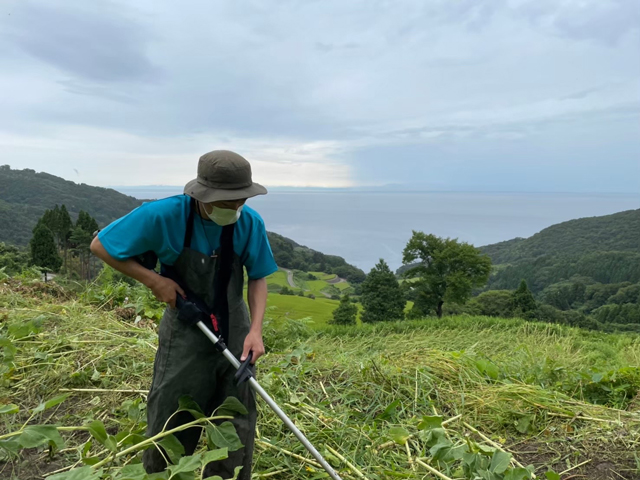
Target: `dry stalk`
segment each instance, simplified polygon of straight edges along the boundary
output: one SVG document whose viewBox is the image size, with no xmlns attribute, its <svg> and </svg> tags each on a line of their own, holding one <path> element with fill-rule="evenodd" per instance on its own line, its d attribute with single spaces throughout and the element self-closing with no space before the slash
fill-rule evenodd
<svg viewBox="0 0 640 480">
<path fill-rule="evenodd" d="M 570 468 L 559 473 L 559 475 L 563 475 L 582 466 L 591 462 L 592 460 L 593 459 L 589 459 L 585 461 Z"/>
<path fill-rule="evenodd" d="M 303 462 L 308 463 L 320 469 L 324 468 L 320 464 L 315 461 L 281 448 L 271 444 L 262 440 L 256 440 L 256 443 L 261 445 L 275 450 L 290 456 L 299 460 Z"/>
<path fill-rule="evenodd" d="M 366 476 L 351 463 L 344 457 L 338 452 L 329 446 L 325 445 L 326 448 L 334 455 L 344 463 L 360 478 L 365 479 L 363 480 L 368 480 Z"/>
<path fill-rule="evenodd" d="M 77 392 L 100 393 L 110 393 L 108 392 L 117 393 L 135 393 L 148 394 L 150 390 L 125 389 L 112 389 L 90 388 L 83 389 L 81 388 L 74 388 L 70 389 L 62 388 L 58 390 L 61 392 Z"/>
<path fill-rule="evenodd" d="M 472 431 L 482 438 L 485 441 L 492 446 L 506 453 L 510 453 L 505 450 L 503 446 L 492 440 L 486 436 L 470 425 L 466 422 L 462 422 L 464 426 Z M 521 468 L 525 468 L 512 454 L 511 461 L 513 463 L 517 466 Z M 535 479 L 536 475 L 532 473 L 532 478 Z"/>
<path fill-rule="evenodd" d="M 443 480 L 452 480 L 452 479 L 434 468 L 429 465 L 420 459 L 416 459 L 416 463 L 417 463 L 425 468 L 435 475 L 442 479 Z"/>
</svg>

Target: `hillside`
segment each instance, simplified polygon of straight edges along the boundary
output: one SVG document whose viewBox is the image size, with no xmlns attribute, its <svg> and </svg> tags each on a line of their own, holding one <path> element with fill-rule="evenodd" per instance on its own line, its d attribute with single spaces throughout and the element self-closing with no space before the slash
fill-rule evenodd
<svg viewBox="0 0 640 480">
<path fill-rule="evenodd" d="M 269 241 L 273 251 L 275 260 L 280 267 L 307 272 L 311 271 L 337 275 L 338 276 L 354 283 L 361 283 L 365 277 L 365 273 L 360 269 L 347 263 L 342 257 L 332 255 L 328 255 L 298 244 L 294 241 L 278 234 L 269 231 Z"/>
<path fill-rule="evenodd" d="M 527 239 L 520 238 L 482 247 L 482 251 L 491 257 L 494 267 L 494 271 L 488 285 L 489 289 L 515 289 L 521 280 L 525 279 L 533 292 L 538 293 L 557 283 L 579 277 L 582 284 L 599 283 L 605 284 L 625 282 L 635 283 L 640 282 L 640 209 L 605 216 L 577 219 L 551 226 Z"/>
<path fill-rule="evenodd" d="M 640 209 L 636 209 L 605 216 L 577 219 L 553 225 L 526 239 L 519 238 L 482 247 L 482 251 L 490 256 L 494 265 L 505 264 L 511 264 L 537 258 L 543 255 L 552 255 L 577 257 L 594 252 L 612 251 L 640 253 Z"/>
<path fill-rule="evenodd" d="M 448 317 L 437 322 L 425 321 L 313 330 L 301 322 L 281 320 L 268 311 L 264 332 L 267 354 L 260 362 L 257 379 L 345 479 L 437 478 L 474 479 L 527 480 L 534 469 L 538 478 L 587 478 L 591 480 L 637 479 L 639 472 L 634 455 L 640 417 L 637 394 L 640 384 L 638 336 L 610 335 L 561 326 L 481 317 Z M 0 415 L 0 478 L 41 479 L 74 466 L 75 470 L 54 479 L 133 479 L 168 478 L 143 475 L 138 464 L 144 436 L 146 401 L 157 343 L 157 325 L 143 313 L 138 321 L 124 315 L 124 296 L 114 302 L 114 287 L 91 285 L 79 295 L 53 283 L 43 284 L 25 277 L 0 281 L 0 365 L 2 372 Z M 315 462 L 260 400 L 254 472 L 258 478 L 296 480 L 324 478 Z M 178 478 L 200 478 L 198 456 L 187 463 L 197 473 Z M 227 431 L 221 442 L 232 442 L 233 434 Z M 90 467 L 100 460 L 105 469 Z M 546 475 L 550 468 L 562 476 Z"/>
<path fill-rule="evenodd" d="M 17 170 L 11 169 L 8 165 L 0 166 L 0 241 L 21 246 L 27 245 L 31 236 L 33 228 L 45 210 L 53 208 L 57 204 L 65 204 L 74 221 L 81 209 L 86 211 L 97 220 L 100 226 L 104 226 L 140 205 L 141 201 L 111 189 L 79 184 L 45 173 L 37 173 L 32 169 Z"/>
</svg>

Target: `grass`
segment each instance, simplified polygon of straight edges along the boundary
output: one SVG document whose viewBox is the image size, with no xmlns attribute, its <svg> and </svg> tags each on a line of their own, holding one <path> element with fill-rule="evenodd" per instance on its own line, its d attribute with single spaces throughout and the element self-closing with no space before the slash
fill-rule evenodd
<svg viewBox="0 0 640 480">
<path fill-rule="evenodd" d="M 293 291 L 303 290 L 305 294 L 312 294 L 318 297 L 325 297 L 333 295 L 340 295 L 344 293 L 351 293 L 353 290 L 350 284 L 346 282 L 335 284 L 328 283 L 328 281 L 336 278 L 336 275 L 319 272 L 311 272 L 318 280 L 310 280 L 307 272 L 297 271 L 293 271 L 293 279 L 295 287 L 289 285 L 287 273 L 282 269 L 266 278 L 270 292 L 279 292 L 284 285 L 295 290 Z"/>
<path fill-rule="evenodd" d="M 319 326 L 326 324 L 332 317 L 333 310 L 338 307 L 338 301 L 322 297 L 316 297 L 316 299 L 312 299 L 304 297 L 274 294 L 269 294 L 267 304 L 269 311 L 269 315 L 276 317 L 283 317 L 298 320 L 308 318 L 314 325 Z"/>
<path fill-rule="evenodd" d="M 277 292 L 281 290 L 283 286 L 289 287 L 289 285 L 286 272 L 280 270 L 267 277 L 267 284 L 270 292 Z"/>
<path fill-rule="evenodd" d="M 614 335 L 519 320 L 461 317 L 349 327 L 315 326 L 277 314 L 282 306 L 269 310 L 264 333 L 268 354 L 260 361 L 258 380 L 345 479 L 435 478 L 432 469 L 449 478 L 470 478 L 493 467 L 492 478 L 531 478 L 515 464 L 531 465 L 542 479 L 549 469 L 564 473 L 562 479 L 635 479 L 640 475 L 634 454 L 640 444 L 640 403 L 636 397 L 640 383 L 640 339 L 634 335 Z M 1 404 L 15 404 L 1 415 L 0 437 L 19 430 L 31 415 L 30 424 L 55 425 L 67 445 L 41 446 L 11 454 L 4 440 L 0 444 L 5 460 L 0 467 L 0 478 L 32 480 L 73 465 L 82 466 L 80 453 L 110 463 L 108 452 L 89 432 L 91 422 L 103 422 L 107 435 L 124 442 L 117 432 L 135 432 L 144 427 L 144 408 L 157 339 L 155 322 L 141 318 L 137 325 L 117 302 L 103 301 L 94 305 L 85 300 L 100 296 L 74 294 L 54 285 L 12 280 L 0 284 L 0 346 Z M 259 402 L 258 436 L 254 458 L 254 478 L 293 479 L 321 478 L 320 471 L 297 441 L 263 403 Z M 116 479 L 124 462 L 134 469 L 140 455 L 134 451 L 118 458 L 97 478 L 89 466 L 84 478 Z M 40 403 L 64 393 L 71 396 L 56 404 L 29 414 Z M 302 300 L 317 309 L 324 301 L 271 294 L 279 300 Z M 455 458 L 462 450 L 467 452 L 464 460 Z"/>
<path fill-rule="evenodd" d="M 308 272 L 315 276 L 320 280 L 326 281 L 334 279 L 337 276 L 334 274 L 330 274 L 323 272 Z"/>
</svg>

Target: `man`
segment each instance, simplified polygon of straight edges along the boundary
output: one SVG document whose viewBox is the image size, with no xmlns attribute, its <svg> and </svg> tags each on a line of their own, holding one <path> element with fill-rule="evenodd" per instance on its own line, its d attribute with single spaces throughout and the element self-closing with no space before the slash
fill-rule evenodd
<svg viewBox="0 0 640 480">
<path fill-rule="evenodd" d="M 228 459 L 208 464 L 204 477 L 219 475 L 225 478 L 233 476 L 235 467 L 243 466 L 239 479 L 250 480 L 256 417 L 255 398 L 247 383 L 236 385 L 233 367 L 195 325 L 187 326 L 177 320 L 176 296 L 188 293 L 203 302 L 210 309 L 231 352 L 243 362 L 252 352 L 252 364 L 263 354 L 262 325 L 267 295 L 266 277 L 277 270 L 263 221 L 256 211 L 244 205 L 246 199 L 267 193 L 266 189 L 253 181 L 249 162 L 236 153 L 220 150 L 207 153 L 199 159 L 197 178 L 185 185 L 184 194 L 144 204 L 102 230 L 91 245 L 91 251 L 109 265 L 149 287 L 157 299 L 168 304 L 159 327 L 159 345 L 155 360 L 153 379 L 147 406 L 147 436 L 155 435 L 164 429 L 166 421 L 177 410 L 180 396 L 190 395 L 208 415 L 229 396 L 236 396 L 250 412 L 233 420 L 244 447 L 230 454 Z M 180 284 L 145 268 L 132 258 L 150 252 L 156 254 L 165 272 L 171 271 Z M 143 462 L 148 474 L 166 469 L 165 453 L 156 448 L 144 451 Z M 192 454 L 199 440 L 201 428 L 191 428 L 176 435 L 185 448 L 185 455 Z M 166 428 L 170 429 L 194 419 L 183 411 L 171 419 Z M 248 273 L 248 299 L 250 316 L 243 298 L 243 265 Z"/>
</svg>

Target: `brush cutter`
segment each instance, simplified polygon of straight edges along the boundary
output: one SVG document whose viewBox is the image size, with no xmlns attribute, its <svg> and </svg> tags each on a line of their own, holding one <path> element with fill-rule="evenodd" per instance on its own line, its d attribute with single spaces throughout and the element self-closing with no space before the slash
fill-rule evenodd
<svg viewBox="0 0 640 480">
<path fill-rule="evenodd" d="M 181 297 L 178 293 L 175 304 L 179 311 L 178 317 L 182 322 L 196 325 L 209 339 L 222 354 L 238 371 L 235 376 L 239 384 L 247 380 L 251 387 L 271 408 L 311 454 L 334 480 L 341 480 L 341 478 L 327 462 L 323 457 L 269 395 L 258 383 L 249 367 L 253 355 L 249 353 L 248 358 L 241 364 L 235 356 L 229 350 L 221 337 L 216 335 L 203 321 L 210 317 L 215 326 L 215 317 L 208 315 L 194 303 Z"/>
</svg>

